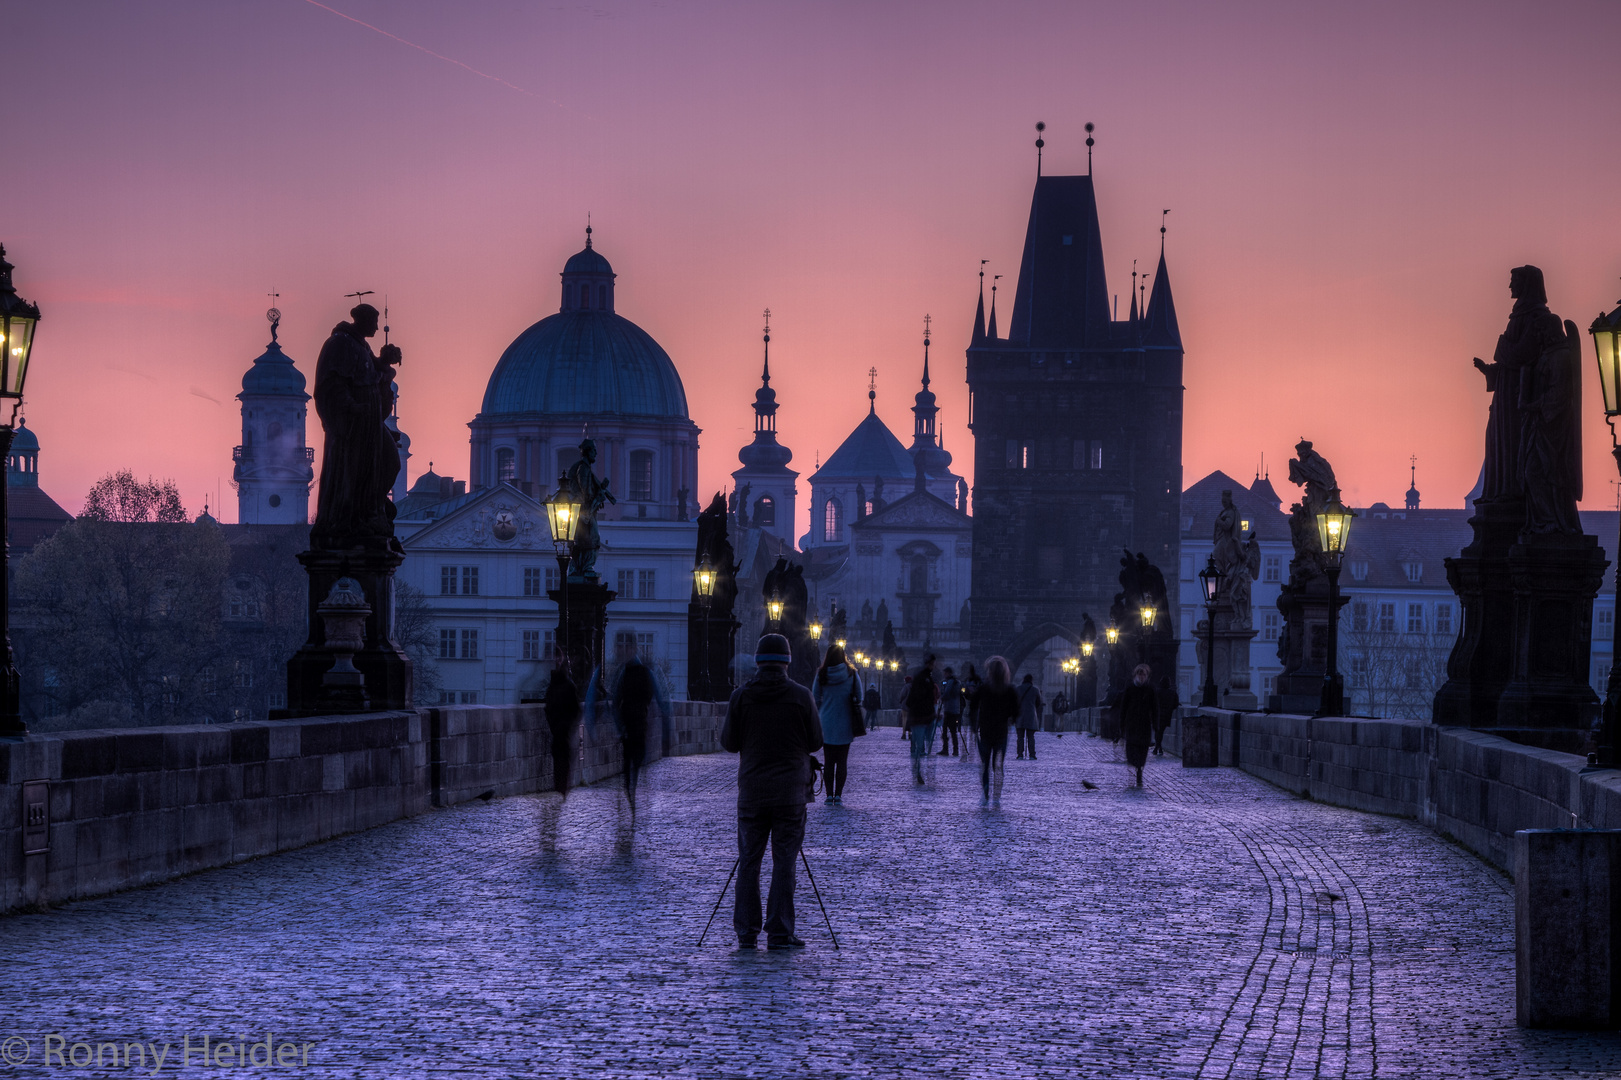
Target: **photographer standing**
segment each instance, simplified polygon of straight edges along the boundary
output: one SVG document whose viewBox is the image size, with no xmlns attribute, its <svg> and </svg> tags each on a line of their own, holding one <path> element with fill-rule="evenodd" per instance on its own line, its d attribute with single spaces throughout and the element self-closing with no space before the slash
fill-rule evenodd
<svg viewBox="0 0 1621 1080">
<path fill-rule="evenodd" d="M 761 638 L 756 652 L 757 676 L 733 693 L 719 739 L 724 750 L 740 754 L 738 781 L 738 829 L 739 861 L 733 923 L 741 947 L 754 948 L 762 926 L 759 876 L 767 841 L 772 847 L 773 868 L 764 926 L 770 950 L 801 948 L 806 943 L 795 935 L 794 892 L 797 878 L 795 864 L 803 841 L 812 779 L 811 753 L 824 745 L 818 711 L 810 691 L 786 676 L 792 652 L 785 636 L 768 633 Z"/>
</svg>

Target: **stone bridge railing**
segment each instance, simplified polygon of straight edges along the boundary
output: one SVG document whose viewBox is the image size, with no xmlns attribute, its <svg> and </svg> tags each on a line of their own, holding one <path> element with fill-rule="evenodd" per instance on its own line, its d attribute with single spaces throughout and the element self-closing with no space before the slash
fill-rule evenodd
<svg viewBox="0 0 1621 1080">
<path fill-rule="evenodd" d="M 235 724 L 74 731 L 0 740 L 0 913 L 98 895 L 291 849 L 479 797 L 548 790 L 554 785 L 549 733 L 542 705 L 445 707 L 403 712 Z M 674 702 L 672 718 L 651 733 L 649 758 L 715 752 L 725 704 Z M 620 748 L 608 722 L 587 729 L 576 782 L 591 784 L 621 770 Z"/>
</svg>

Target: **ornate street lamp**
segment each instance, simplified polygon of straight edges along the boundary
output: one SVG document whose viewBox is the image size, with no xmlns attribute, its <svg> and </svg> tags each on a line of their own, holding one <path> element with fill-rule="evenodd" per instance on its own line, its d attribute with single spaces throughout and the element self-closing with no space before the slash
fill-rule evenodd
<svg viewBox="0 0 1621 1080">
<path fill-rule="evenodd" d="M 1111 622 L 1106 629 L 1105 634 L 1108 644 L 1112 646 L 1118 644 L 1120 631 L 1116 625 Z"/>
<path fill-rule="evenodd" d="M 581 508 L 581 504 L 574 496 L 566 478 L 560 477 L 558 490 L 544 503 L 559 570 L 559 648 L 566 661 L 569 657 L 567 602 L 569 565 L 572 545 L 576 537 Z"/>
<path fill-rule="evenodd" d="M 845 648 L 847 644 L 847 640 L 844 638 L 839 638 L 835 640 L 835 644 L 839 646 L 841 649 Z"/>
<path fill-rule="evenodd" d="M 777 624 L 777 632 L 780 632 L 780 622 L 783 614 L 784 604 L 780 597 L 773 595 L 767 602 L 766 606 L 770 623 Z"/>
<path fill-rule="evenodd" d="M 700 685 L 704 700 L 714 700 L 709 675 L 709 663 L 710 641 L 709 624 L 711 603 L 716 581 L 716 574 L 706 552 L 693 572 L 695 588 L 699 596 L 702 609 L 702 640 L 700 646 Z"/>
<path fill-rule="evenodd" d="M 1621 468 L 1621 442 L 1616 441 L 1615 418 L 1621 415 L 1621 305 L 1613 311 L 1599 316 L 1590 327 L 1596 350 L 1606 418 L 1612 432 L 1612 452 Z M 1621 706 L 1621 658 L 1615 650 L 1621 646 L 1621 626 L 1617 626 L 1612 651 L 1612 662 L 1608 679 L 1596 754 L 1590 755 L 1590 765 L 1602 768 L 1616 767 L 1615 728 Z M 1621 574 L 1617 576 L 1617 611 L 1621 611 Z"/>
<path fill-rule="evenodd" d="M 1206 678 L 1203 690 L 1202 706 L 1215 707 L 1218 703 L 1218 694 L 1214 674 L 1214 606 L 1219 595 L 1220 587 L 1224 574 L 1214 561 L 1213 553 L 1208 557 L 1207 565 L 1198 575 L 1207 608 L 1207 639 Z"/>
<path fill-rule="evenodd" d="M 823 632 L 823 626 L 819 619 L 813 619 L 808 628 L 809 634 L 813 642 L 819 642 Z"/>
<path fill-rule="evenodd" d="M 1152 630 L 1155 621 L 1156 611 L 1151 598 L 1145 594 L 1142 599 L 1140 610 L 1140 616 L 1142 624 L 1145 630 Z"/>
<path fill-rule="evenodd" d="M 1346 547 L 1351 520 L 1355 515 L 1341 503 L 1339 490 L 1335 488 L 1330 493 L 1329 502 L 1316 515 L 1320 544 L 1326 559 L 1329 582 L 1329 599 L 1327 661 L 1318 716 L 1338 716 L 1344 713 L 1344 688 L 1337 662 L 1337 648 L 1339 604 L 1338 584 L 1342 560 Z"/>
<path fill-rule="evenodd" d="M 12 401 L 11 413 L 0 426 L 0 461 L 8 461 L 15 432 L 15 420 L 21 403 L 35 329 L 40 316 L 39 307 L 18 297 L 12 282 L 13 265 L 6 261 L 4 248 L 0 245 L 0 397 Z M 5 539 L 9 532 L 7 497 L 8 480 L 0 477 L 0 545 L 0 594 L 0 642 L 4 650 L 3 667 L 0 671 L 0 736 L 27 734 L 20 707 L 20 681 L 9 636 L 9 545 Z"/>
</svg>

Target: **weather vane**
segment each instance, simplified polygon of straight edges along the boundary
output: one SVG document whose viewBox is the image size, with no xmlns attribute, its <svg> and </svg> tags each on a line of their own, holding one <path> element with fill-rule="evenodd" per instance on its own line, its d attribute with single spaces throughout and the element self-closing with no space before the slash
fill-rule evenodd
<svg viewBox="0 0 1621 1080">
<path fill-rule="evenodd" d="M 1162 242 L 1162 247 L 1161 254 L 1164 255 L 1165 246 L 1166 224 L 1167 217 L 1170 211 L 1168 208 L 1162 211 L 1162 223 L 1159 231 L 1160 231 Z"/>
<path fill-rule="evenodd" d="M 272 338 L 272 344 L 276 344 L 278 340 L 278 334 L 279 322 L 282 314 L 276 304 L 279 297 L 279 292 L 273 289 L 268 295 L 272 301 L 272 305 L 266 312 L 267 321 L 271 324 Z"/>
<path fill-rule="evenodd" d="M 927 347 L 931 334 L 930 333 L 930 328 L 932 320 L 932 315 L 926 314 L 924 318 L 925 332 L 925 338 L 924 342 Z"/>
<path fill-rule="evenodd" d="M 389 341 L 389 334 L 390 328 L 388 324 L 389 312 L 389 307 L 387 294 L 385 294 L 385 305 L 383 313 L 383 317 L 384 321 L 383 330 L 385 337 L 385 346 Z"/>
<path fill-rule="evenodd" d="M 344 294 L 346 298 L 355 298 L 358 303 L 363 296 L 375 294 L 373 290 L 364 290 L 346 294 Z"/>
<path fill-rule="evenodd" d="M 1092 172 L 1092 148 L 1094 145 L 1094 139 L 1092 134 L 1095 129 L 1095 125 L 1091 122 L 1086 122 L 1084 126 L 1087 136 L 1085 143 L 1088 153 L 1088 177 Z"/>
<path fill-rule="evenodd" d="M 1038 179 L 1041 174 L 1041 167 L 1042 151 L 1045 144 L 1042 135 L 1046 126 L 1044 122 L 1038 121 L 1035 126 L 1038 137 L 1034 143 L 1038 151 Z"/>
</svg>

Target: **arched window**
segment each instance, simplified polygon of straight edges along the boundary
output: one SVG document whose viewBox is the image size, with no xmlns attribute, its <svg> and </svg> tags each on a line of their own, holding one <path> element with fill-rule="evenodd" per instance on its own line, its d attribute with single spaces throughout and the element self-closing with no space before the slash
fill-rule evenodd
<svg viewBox="0 0 1621 1080">
<path fill-rule="evenodd" d="M 831 498 L 825 503 L 824 512 L 824 541 L 829 542 L 836 542 L 841 538 L 842 524 L 842 507 L 837 499 Z"/>
<path fill-rule="evenodd" d="M 564 310 L 568 310 L 574 307 L 575 303 L 575 290 L 573 285 L 565 285 L 564 290 L 564 300 L 563 304 Z"/>
<path fill-rule="evenodd" d="M 634 502 L 646 502 L 653 500 L 654 453 L 647 450 L 635 450 L 629 456 L 629 499 Z"/>
<path fill-rule="evenodd" d="M 752 519 L 753 523 L 758 526 L 775 526 L 775 507 L 774 500 L 767 494 L 758 499 L 755 504 Z"/>
<path fill-rule="evenodd" d="M 498 481 L 514 481 L 516 472 L 514 449 L 502 447 L 496 451 L 496 473 Z"/>
<path fill-rule="evenodd" d="M 598 302 L 597 307 L 602 310 L 608 309 L 608 287 L 605 285 L 598 285 Z"/>
</svg>

